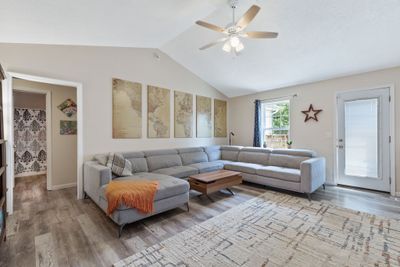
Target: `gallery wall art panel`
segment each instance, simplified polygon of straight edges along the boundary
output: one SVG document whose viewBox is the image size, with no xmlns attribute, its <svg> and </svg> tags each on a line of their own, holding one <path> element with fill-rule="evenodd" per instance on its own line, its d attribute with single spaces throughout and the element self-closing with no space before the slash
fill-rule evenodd
<svg viewBox="0 0 400 267">
<path fill-rule="evenodd" d="M 217 137 L 227 137 L 227 102 L 222 100 L 214 99 L 214 136 Z"/>
<path fill-rule="evenodd" d="M 129 81 L 113 78 L 112 82 L 113 118 L 113 138 L 118 139 L 125 139 L 142 138 L 142 85 L 139 83 Z"/>
<path fill-rule="evenodd" d="M 59 105 L 58 104 L 58 109 L 62 111 L 67 117 L 71 117 L 77 113 L 77 106 L 75 102 L 74 101 L 70 99 L 67 99 L 64 101 Z"/>
<path fill-rule="evenodd" d="M 174 134 L 175 138 L 191 138 L 193 135 L 193 96 L 192 94 L 176 91 L 174 91 Z"/>
<path fill-rule="evenodd" d="M 211 98 L 197 95 L 196 98 L 196 119 L 197 137 L 203 138 L 207 138 L 211 137 L 212 133 L 212 120 L 211 122 L 212 117 Z"/>
<path fill-rule="evenodd" d="M 147 125 L 148 127 L 148 138 L 170 138 L 170 91 L 171 90 L 153 86 L 148 86 L 148 121 Z"/>
<path fill-rule="evenodd" d="M 77 135 L 77 121 L 73 121 L 61 120 L 60 123 L 60 135 Z"/>
<path fill-rule="evenodd" d="M 15 147 L 14 160 L 14 170 L 16 176 L 20 176 L 33 175 L 40 172 L 46 171 L 47 168 L 46 163 L 47 159 L 46 140 L 46 110 L 40 110 L 21 108 L 14 108 L 14 143 Z"/>
</svg>

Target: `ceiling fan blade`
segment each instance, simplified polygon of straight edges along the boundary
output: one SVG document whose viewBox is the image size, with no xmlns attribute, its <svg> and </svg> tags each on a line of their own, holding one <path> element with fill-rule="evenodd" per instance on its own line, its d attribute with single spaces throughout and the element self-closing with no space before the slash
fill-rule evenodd
<svg viewBox="0 0 400 267">
<path fill-rule="evenodd" d="M 241 31 L 242 30 L 248 26 L 248 25 L 254 18 L 260 10 L 261 9 L 259 6 L 255 5 L 252 5 L 249 10 L 240 18 L 236 24 L 236 26 L 240 27 Z"/>
<path fill-rule="evenodd" d="M 273 32 L 268 32 L 255 31 L 251 32 L 243 33 L 243 35 L 241 36 L 248 38 L 277 38 L 278 34 L 279 33 Z"/>
<path fill-rule="evenodd" d="M 225 29 L 210 23 L 202 21 L 198 20 L 200 21 L 196 21 L 196 25 L 197 24 L 201 26 L 212 30 L 215 31 L 223 33 L 225 30 Z"/>
<path fill-rule="evenodd" d="M 203 46 L 198 49 L 200 50 L 204 50 L 209 48 L 213 46 L 222 42 L 226 41 L 229 38 L 221 38 L 213 42 Z"/>
</svg>

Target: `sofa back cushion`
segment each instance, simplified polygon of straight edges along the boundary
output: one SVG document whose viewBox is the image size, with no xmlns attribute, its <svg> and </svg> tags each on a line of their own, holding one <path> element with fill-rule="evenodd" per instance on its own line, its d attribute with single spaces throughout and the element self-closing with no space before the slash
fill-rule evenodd
<svg viewBox="0 0 400 267">
<path fill-rule="evenodd" d="M 149 171 L 151 172 L 155 170 L 177 166 L 182 166 L 182 162 L 181 158 L 178 154 L 178 151 L 174 149 L 166 149 L 164 150 L 156 150 L 144 151 L 145 156 L 146 158 Z"/>
<path fill-rule="evenodd" d="M 151 156 L 146 158 L 150 173 L 151 172 L 160 169 L 178 166 L 182 166 L 182 162 L 180 156 L 176 154 L 174 155 L 170 154 L 172 155 L 167 155 Z"/>
<path fill-rule="evenodd" d="M 245 147 L 240 150 L 238 157 L 238 161 L 240 162 L 255 163 L 255 164 L 268 165 L 270 156 L 271 150 L 267 149 L 251 147 Z"/>
<path fill-rule="evenodd" d="M 290 168 L 296 169 L 300 169 L 301 162 L 302 162 L 310 158 L 311 157 L 297 156 L 288 155 L 280 154 L 273 154 L 273 152 L 270 156 L 268 165 L 275 166 Z"/>
<path fill-rule="evenodd" d="M 185 148 L 179 148 L 175 150 L 177 150 L 179 154 L 185 153 L 198 152 L 204 152 L 204 148 L 202 147 L 189 147 Z"/>
<path fill-rule="evenodd" d="M 204 162 L 208 162 L 208 158 L 206 153 L 204 152 L 192 152 L 190 153 L 184 153 L 180 154 L 182 161 L 183 165 L 187 165 Z"/>
<path fill-rule="evenodd" d="M 145 157 L 144 152 L 138 151 L 136 152 L 124 152 L 123 154 L 125 158 L 131 162 L 132 166 L 132 171 L 133 173 L 144 172 L 148 172 L 149 169 L 148 168 L 147 162 Z"/>
<path fill-rule="evenodd" d="M 238 161 L 238 159 L 239 151 L 240 151 L 242 147 L 240 146 L 221 146 L 221 159 L 224 160 L 234 161 Z"/>
<path fill-rule="evenodd" d="M 204 149 L 208 157 L 208 161 L 216 161 L 221 159 L 221 150 L 220 146 L 207 146 L 209 147 L 205 147 Z"/>
<path fill-rule="evenodd" d="M 144 158 L 129 158 L 128 160 L 132 163 L 133 171 L 134 173 L 143 172 L 148 172 L 149 170 L 147 162 L 148 161 Z"/>
<path fill-rule="evenodd" d="M 207 162 L 208 160 L 207 154 L 204 152 L 204 148 L 202 147 L 191 147 L 187 148 L 178 148 L 177 150 L 181 158 L 182 162 L 183 165 L 187 165 L 204 162 Z"/>
<path fill-rule="evenodd" d="M 302 149 L 273 149 L 272 154 L 279 154 L 295 156 L 304 157 L 308 157 L 310 158 L 318 156 L 316 152 L 312 150 Z"/>
<path fill-rule="evenodd" d="M 178 151 L 175 149 L 160 149 L 158 150 L 149 150 L 143 151 L 144 154 L 146 158 L 150 156 L 167 155 L 174 154 L 178 154 Z"/>
</svg>

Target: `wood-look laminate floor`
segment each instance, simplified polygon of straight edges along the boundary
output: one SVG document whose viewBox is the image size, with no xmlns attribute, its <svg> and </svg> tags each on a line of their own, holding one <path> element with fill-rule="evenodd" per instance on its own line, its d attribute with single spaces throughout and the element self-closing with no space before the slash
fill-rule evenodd
<svg viewBox="0 0 400 267">
<path fill-rule="evenodd" d="M 212 195 L 214 202 L 210 202 L 206 197 L 197 197 L 196 192 L 191 192 L 190 212 L 178 208 L 126 226 L 121 238 L 117 237 L 117 226 L 90 200 L 76 200 L 76 188 L 53 191 L 47 191 L 45 175 L 16 179 L 14 209 L 14 214 L 8 217 L 7 242 L 0 247 L 0 266 L 110 266 L 117 261 L 182 231 L 192 226 L 215 216 L 270 189 L 252 184 L 244 184 L 233 188 L 235 197 L 219 192 Z M 388 217 L 400 219 L 400 202 L 386 194 L 340 187 L 328 187 L 325 191 L 321 189 L 312 196 L 314 200 L 328 200 L 337 205 Z"/>
</svg>

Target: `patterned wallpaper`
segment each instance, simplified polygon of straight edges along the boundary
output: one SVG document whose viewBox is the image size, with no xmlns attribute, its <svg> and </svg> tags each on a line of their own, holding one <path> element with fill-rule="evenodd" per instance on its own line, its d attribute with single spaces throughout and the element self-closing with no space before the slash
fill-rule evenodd
<svg viewBox="0 0 400 267">
<path fill-rule="evenodd" d="M 47 157 L 46 148 L 46 114 L 45 110 L 39 110 L 20 108 L 15 108 L 14 113 L 14 145 L 16 146 L 14 157 L 15 162 L 14 167 L 16 176 L 21 176 L 33 174 L 39 172 L 46 171 L 46 161 Z"/>
</svg>

